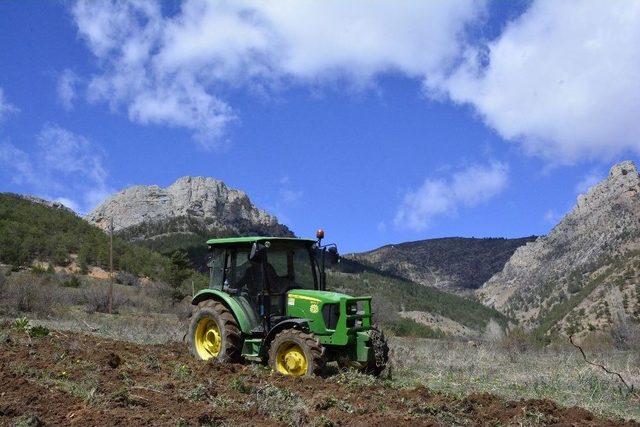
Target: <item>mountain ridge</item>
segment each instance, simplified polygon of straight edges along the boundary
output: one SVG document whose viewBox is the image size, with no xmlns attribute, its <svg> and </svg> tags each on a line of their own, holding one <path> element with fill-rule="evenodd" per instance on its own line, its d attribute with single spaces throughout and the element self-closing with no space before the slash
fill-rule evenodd
<svg viewBox="0 0 640 427">
<path fill-rule="evenodd" d="M 544 332 L 577 333 L 609 328 L 628 319 L 640 320 L 640 288 L 637 284 L 640 277 L 640 174 L 632 161 L 624 161 L 612 167 L 607 178 L 589 189 L 587 193 L 578 196 L 576 204 L 549 233 L 517 249 L 501 271 L 492 276 L 476 293 L 483 303 L 519 320 L 525 327 L 538 328 L 544 324 Z"/>
<path fill-rule="evenodd" d="M 505 238 L 479 238 L 449 237 L 426 239 L 387 245 L 365 252 L 348 254 L 347 258 L 355 260 L 363 264 L 377 269 L 385 273 L 404 278 L 428 286 L 454 293 L 470 295 L 474 289 L 478 288 L 495 273 L 501 270 L 504 264 L 518 247 L 536 238 L 534 236 L 511 239 Z"/>
</svg>

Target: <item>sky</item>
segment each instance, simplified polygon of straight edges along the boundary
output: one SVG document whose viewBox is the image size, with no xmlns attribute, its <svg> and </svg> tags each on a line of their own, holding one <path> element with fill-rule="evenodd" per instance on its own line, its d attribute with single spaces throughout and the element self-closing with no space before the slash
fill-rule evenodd
<svg viewBox="0 0 640 427">
<path fill-rule="evenodd" d="M 122 1 L 14 1 L 0 2 L 0 191 L 32 194 L 63 203 L 82 215 L 89 212 L 112 194 L 132 185 L 168 185 L 185 175 L 214 177 L 246 192 L 257 206 L 275 215 L 299 236 L 311 236 L 321 226 L 343 252 L 362 251 L 391 243 L 439 237 L 515 237 L 546 234 L 574 204 L 577 196 L 606 176 L 610 167 L 620 160 L 638 160 L 640 144 L 640 0 L 592 1 L 351 0 L 201 1 L 170 2 Z"/>
</svg>

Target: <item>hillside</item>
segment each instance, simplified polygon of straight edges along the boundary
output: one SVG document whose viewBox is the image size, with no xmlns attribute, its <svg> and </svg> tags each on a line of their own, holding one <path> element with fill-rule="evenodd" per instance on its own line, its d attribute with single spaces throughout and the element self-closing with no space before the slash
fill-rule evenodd
<svg viewBox="0 0 640 427">
<path fill-rule="evenodd" d="M 483 284 L 493 275 L 501 270 L 517 248 L 531 241 L 536 240 L 534 236 L 515 239 L 493 238 L 446 238 L 430 239 L 384 246 L 371 251 L 349 255 L 349 258 L 389 274 L 405 278 L 423 285 L 455 293 L 469 293 Z"/>
<path fill-rule="evenodd" d="M 493 276 L 477 293 L 484 303 L 520 320 L 526 327 L 535 328 L 540 335 L 552 332 L 576 333 L 606 329 L 616 324 L 640 320 L 639 284 L 640 268 L 640 177 L 634 163 L 627 161 L 614 166 L 605 180 L 593 187 L 584 195 L 579 196 L 576 206 L 547 235 L 516 250 L 502 271 Z"/>
<path fill-rule="evenodd" d="M 46 262 L 60 266 L 68 266 L 72 264 L 79 270 L 84 270 L 90 265 L 107 268 L 109 264 L 108 237 L 101 229 L 89 224 L 70 210 L 59 205 L 28 197 L 2 193 L 0 197 L 0 263 L 16 266 L 28 266 L 35 261 Z M 142 276 L 161 277 L 169 269 L 169 259 L 145 248 L 129 244 L 117 237 L 114 241 L 114 268 Z"/>
<path fill-rule="evenodd" d="M 401 278 L 382 273 L 370 267 L 362 265 L 355 261 L 343 258 L 341 262 L 331 268 L 327 277 L 328 288 L 354 295 L 373 295 L 373 308 L 379 322 L 399 335 L 413 335 L 438 338 L 444 335 L 472 338 L 478 338 L 492 320 L 505 327 L 509 319 L 495 310 L 483 305 L 476 300 L 456 295 L 423 285 Z"/>
</svg>

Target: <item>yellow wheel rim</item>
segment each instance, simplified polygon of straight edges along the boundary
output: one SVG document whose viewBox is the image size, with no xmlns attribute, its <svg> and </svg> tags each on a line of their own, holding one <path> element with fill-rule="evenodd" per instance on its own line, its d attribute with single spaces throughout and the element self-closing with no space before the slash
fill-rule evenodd
<svg viewBox="0 0 640 427">
<path fill-rule="evenodd" d="M 222 339 L 219 328 L 215 320 L 206 316 L 205 318 L 200 319 L 197 325 L 195 333 L 195 338 L 196 350 L 200 358 L 204 360 L 217 357 L 220 352 L 222 343 Z"/>
<path fill-rule="evenodd" d="M 278 349 L 276 357 L 276 367 L 277 371 L 285 375 L 298 376 L 302 376 L 307 373 L 308 365 L 307 359 L 304 354 L 300 346 L 294 343 L 283 343 Z"/>
</svg>

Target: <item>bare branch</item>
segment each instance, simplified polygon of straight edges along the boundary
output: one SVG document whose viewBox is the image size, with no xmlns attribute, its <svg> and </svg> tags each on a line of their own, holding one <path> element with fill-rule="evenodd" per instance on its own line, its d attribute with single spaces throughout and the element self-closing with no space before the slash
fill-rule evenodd
<svg viewBox="0 0 640 427">
<path fill-rule="evenodd" d="M 634 392 L 634 386 L 627 383 L 624 379 L 620 373 L 612 371 L 605 367 L 604 365 L 598 364 L 588 360 L 586 355 L 584 351 L 581 346 L 577 345 L 573 340 L 573 335 L 569 335 L 569 340 L 572 345 L 579 349 L 585 362 L 590 365 L 598 367 L 604 370 L 606 373 L 617 376 L 627 389 L 630 394 Z"/>
</svg>

